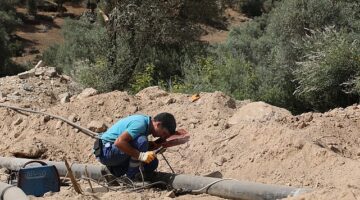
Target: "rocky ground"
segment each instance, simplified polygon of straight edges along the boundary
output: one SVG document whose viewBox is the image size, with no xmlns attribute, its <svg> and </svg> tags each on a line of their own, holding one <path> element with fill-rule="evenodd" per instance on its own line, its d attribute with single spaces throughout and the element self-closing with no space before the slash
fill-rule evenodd
<svg viewBox="0 0 360 200">
<path fill-rule="evenodd" d="M 325 113 L 305 113 L 294 117 L 289 111 L 261 102 L 237 101 L 220 92 L 208 93 L 200 93 L 200 98 L 196 101 L 191 101 L 191 95 L 176 93 L 168 93 L 156 87 L 147 88 L 135 95 L 130 95 L 126 92 L 116 91 L 99 95 L 95 90 L 88 89 L 84 90 L 68 77 L 57 74 L 53 68 L 40 68 L 16 76 L 0 78 L 0 103 L 34 109 L 65 117 L 82 126 L 101 132 L 122 117 L 136 113 L 142 113 L 152 115 L 165 111 L 173 113 L 177 119 L 178 127 L 186 129 L 191 135 L 190 142 L 181 146 L 170 148 L 165 154 L 177 173 L 204 175 L 216 170 L 222 172 L 224 177 L 255 182 L 314 188 L 314 192 L 290 199 L 351 199 L 355 200 L 360 199 L 360 105 L 355 105 L 344 108 L 338 108 Z M 10 156 L 57 160 L 61 161 L 65 155 L 71 162 L 98 164 L 91 152 L 93 140 L 72 127 L 53 118 L 32 114 L 24 114 L 0 107 L 0 156 Z M 47 195 L 44 199 L 111 199 L 115 198 L 138 199 L 167 199 L 166 191 L 149 190 L 138 193 L 115 192 L 99 193 L 92 195 L 77 195 L 72 188 L 62 187 L 61 192 Z M 176 199 L 219 199 L 206 195 L 186 195 Z M 160 157 L 160 170 L 167 172 L 171 171 Z M 83 189 L 88 183 L 82 182 Z M 1 172 L 1 180 L 6 177 Z"/>
</svg>

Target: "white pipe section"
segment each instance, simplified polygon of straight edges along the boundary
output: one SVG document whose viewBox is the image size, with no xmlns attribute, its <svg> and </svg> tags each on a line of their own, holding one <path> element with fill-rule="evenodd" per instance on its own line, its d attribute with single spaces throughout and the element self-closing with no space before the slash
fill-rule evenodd
<svg viewBox="0 0 360 200">
<path fill-rule="evenodd" d="M 15 186 L 10 185 L 5 183 L 0 182 L 0 200 L 29 200 L 29 199 L 25 193 L 19 188 Z"/>
<path fill-rule="evenodd" d="M 81 175 L 86 175 L 85 172 L 85 167 L 86 167 L 90 178 L 97 180 L 101 178 L 102 178 L 101 172 L 102 166 L 95 165 L 77 164 L 72 164 L 71 167 L 73 173 L 76 178 L 80 178 L 83 176 Z M 13 170 L 18 170 L 27 162 L 33 160 L 31 159 L 16 158 L 6 157 L 0 157 L 0 168 L 5 168 Z M 49 165 L 54 165 L 57 169 L 60 176 L 66 176 L 67 172 L 67 169 L 64 162 L 60 162 L 48 161 L 41 160 L 44 162 L 48 164 Z"/>
</svg>

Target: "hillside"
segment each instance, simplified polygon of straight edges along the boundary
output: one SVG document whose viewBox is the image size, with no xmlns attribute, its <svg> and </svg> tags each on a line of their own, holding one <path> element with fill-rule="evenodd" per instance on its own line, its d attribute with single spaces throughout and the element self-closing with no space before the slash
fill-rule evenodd
<svg viewBox="0 0 360 200">
<path fill-rule="evenodd" d="M 50 77 L 46 74 L 19 80 L 19 76 L 0 78 L 0 90 L 4 103 L 39 110 L 66 117 L 85 127 L 93 120 L 109 126 L 122 117 L 136 113 L 154 115 L 159 112 L 166 111 L 175 114 L 179 127 L 188 130 L 191 135 L 190 143 L 169 149 L 165 154 L 177 173 L 204 175 L 216 170 L 223 173 L 224 177 L 264 183 L 314 188 L 316 191 L 294 199 L 357 199 L 360 195 L 360 164 L 360 116 L 360 105 L 355 105 L 344 108 L 338 108 L 325 113 L 305 113 L 294 117 L 289 111 L 261 102 L 236 101 L 220 92 L 208 93 L 200 93 L 200 99 L 194 102 L 190 101 L 190 95 L 177 93 L 168 93 L 156 87 L 147 88 L 134 95 L 118 91 L 102 94 L 79 95 L 80 89 L 69 91 L 71 81 L 61 83 L 62 76 L 54 75 Z M 37 115 L 26 115 L 0 107 L 0 148 L 1 156 L 30 156 L 43 159 L 61 160 L 64 155 L 72 162 L 99 164 L 94 158 L 91 152 L 93 140 L 69 126 L 56 120 Z M 73 190 L 64 188 L 60 192 L 46 197 L 45 199 L 109 199 L 116 197 L 139 199 L 166 199 L 166 191 L 151 190 L 141 193 L 110 192 L 105 194 L 97 193 L 94 197 L 77 195 Z M 33 91 L 24 90 L 21 85 L 39 83 L 45 89 L 37 94 L 37 89 Z M 218 199 L 204 195 L 195 196 L 187 195 L 177 199 Z M 44 98 L 41 94 L 51 91 L 50 84 L 57 84 L 56 90 L 52 90 L 54 98 Z M 62 102 L 58 95 L 65 92 L 70 92 L 69 102 Z M 165 162 L 160 158 L 160 171 L 170 172 Z M 16 102 L 12 98 L 12 94 L 17 91 L 18 95 Z"/>
</svg>

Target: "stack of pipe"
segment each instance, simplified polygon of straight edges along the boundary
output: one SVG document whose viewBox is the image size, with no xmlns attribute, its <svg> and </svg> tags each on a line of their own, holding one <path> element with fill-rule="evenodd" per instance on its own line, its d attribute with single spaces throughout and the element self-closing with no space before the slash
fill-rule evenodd
<svg viewBox="0 0 360 200">
<path fill-rule="evenodd" d="M 189 191 L 189 193 L 205 193 L 226 198 L 246 200 L 271 200 L 280 199 L 292 196 L 297 196 L 304 193 L 312 191 L 311 189 L 274 185 L 248 182 L 229 179 L 223 179 L 188 175 L 156 172 L 153 176 L 149 177 L 152 182 L 163 181 L 167 183 L 171 188 Z M 86 174 L 85 169 L 86 167 L 89 178 L 96 179 L 100 179 L 102 176 L 101 171 L 102 167 L 96 165 L 74 164 L 71 167 L 75 177 L 79 178 Z M 18 170 L 25 163 L 31 160 L 28 159 L 0 157 L 0 167 L 14 170 Z M 49 165 L 55 165 L 58 171 L 60 176 L 65 176 L 67 172 L 64 162 L 43 161 Z"/>
</svg>

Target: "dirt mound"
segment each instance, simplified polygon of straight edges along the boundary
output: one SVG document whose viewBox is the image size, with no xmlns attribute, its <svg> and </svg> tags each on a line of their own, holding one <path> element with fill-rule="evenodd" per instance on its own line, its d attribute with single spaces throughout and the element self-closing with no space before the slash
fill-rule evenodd
<svg viewBox="0 0 360 200">
<path fill-rule="evenodd" d="M 39 92 L 32 97 L 35 101 L 28 101 L 29 92 L 24 91 L 19 101 L 9 101 L 8 104 L 19 105 L 30 104 L 31 108 L 66 117 L 84 127 L 93 126 L 109 127 L 120 118 L 136 113 L 142 113 L 152 115 L 165 111 L 173 113 L 177 120 L 179 128 L 185 128 L 191 135 L 190 142 L 181 146 L 170 148 L 165 154 L 176 172 L 201 175 L 217 170 L 222 172 L 226 177 L 257 182 L 315 188 L 315 192 L 294 199 L 355 199 L 360 197 L 360 130 L 360 106 L 356 105 L 344 109 L 340 108 L 324 113 L 310 113 L 294 116 L 287 111 L 261 102 L 236 101 L 220 92 L 208 93 L 200 93 L 198 100 L 192 101 L 190 95 L 166 92 L 157 87 L 150 87 L 133 96 L 123 92 L 116 91 L 111 93 L 86 95 L 81 98 L 72 97 L 70 102 L 60 103 L 59 99 L 45 104 L 35 103 L 47 93 L 37 85 L 33 90 Z M 26 115 L 0 107 L 0 146 L 1 156 L 14 155 L 36 157 L 53 160 L 61 160 L 64 155 L 73 162 L 90 163 L 97 163 L 92 154 L 92 140 L 77 130 L 55 119 L 37 115 Z M 147 199 L 166 199 L 165 192 L 151 191 L 139 194 L 117 193 L 112 192 L 96 195 L 104 200 L 116 197 Z M 50 199 L 93 199 L 90 197 L 77 195 L 71 190 L 63 190 L 59 193 L 45 198 Z M 1 78 L 0 91 L 13 91 L 10 86 L 3 83 L 14 81 L 18 84 L 24 84 L 16 77 Z M 70 92 L 68 84 L 58 83 L 56 95 L 65 92 Z M 179 197 L 179 199 L 218 199 L 203 195 Z M 164 161 L 160 159 L 160 171 L 169 171 Z M 33 82 L 40 81 L 38 77 L 30 77 L 27 81 Z M 60 77 L 43 81 L 58 82 Z"/>
</svg>

